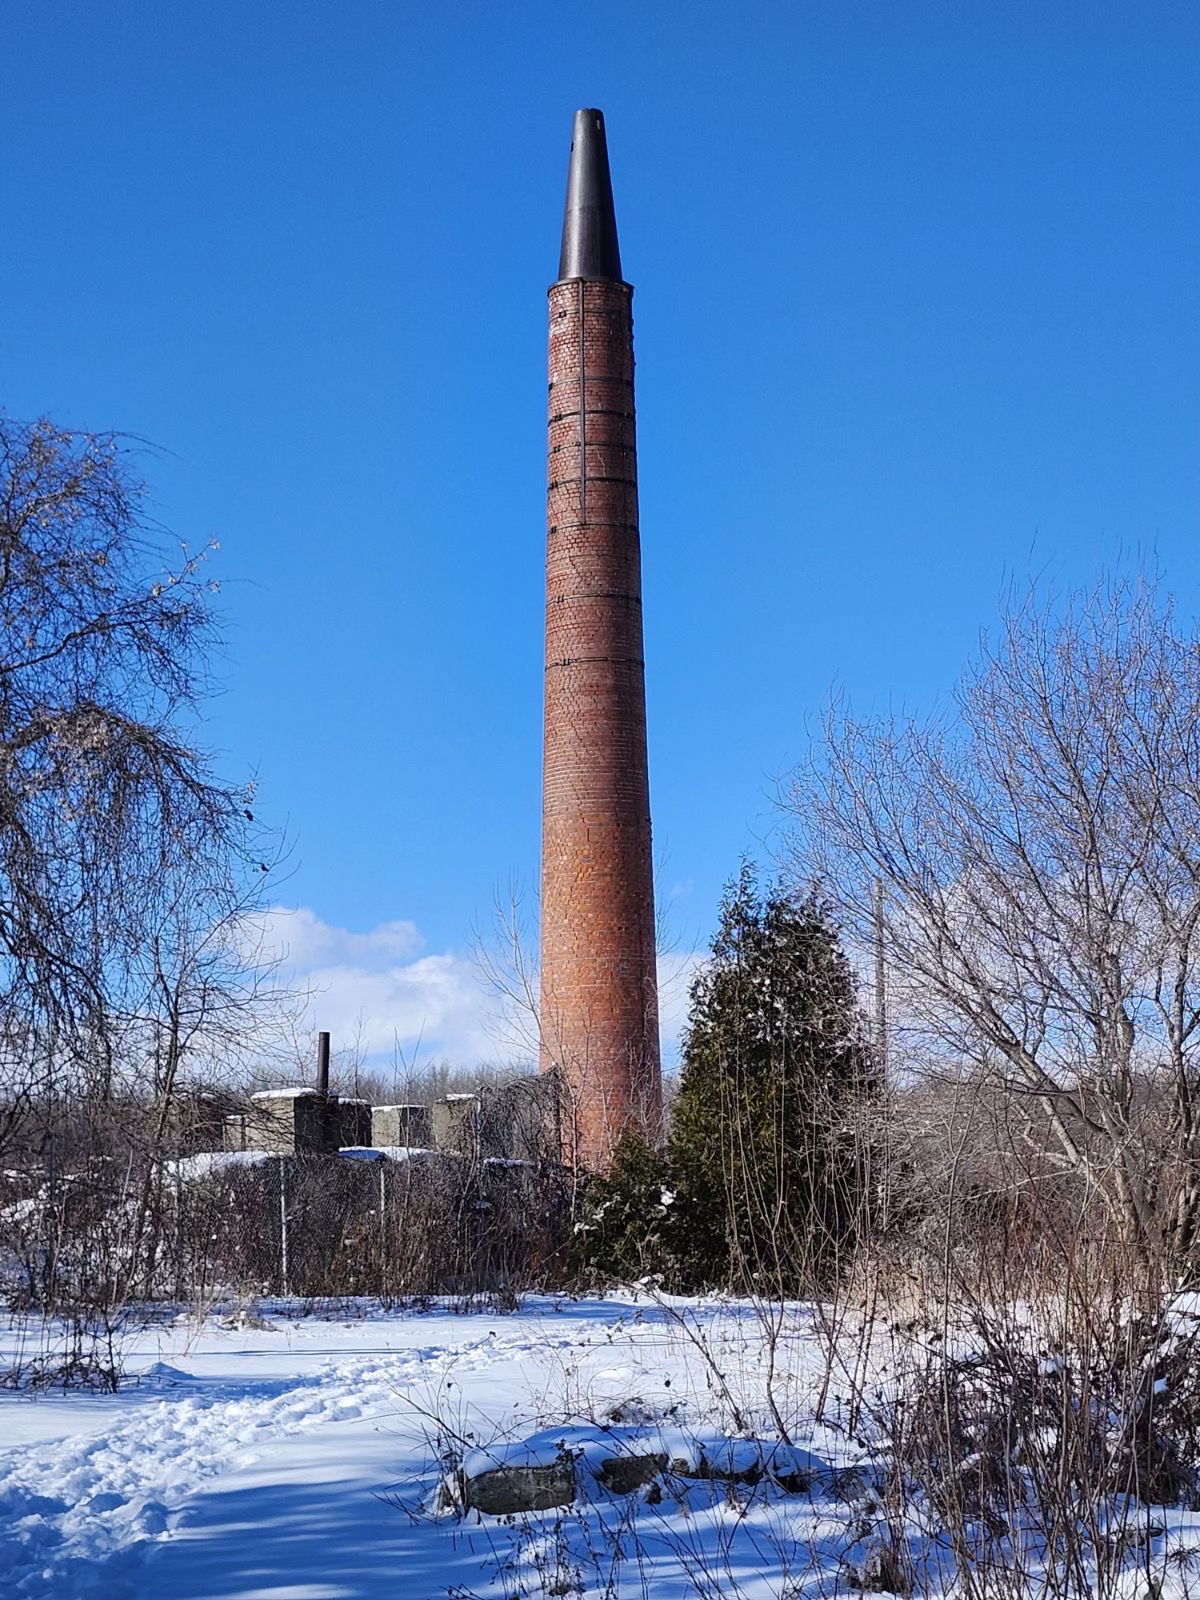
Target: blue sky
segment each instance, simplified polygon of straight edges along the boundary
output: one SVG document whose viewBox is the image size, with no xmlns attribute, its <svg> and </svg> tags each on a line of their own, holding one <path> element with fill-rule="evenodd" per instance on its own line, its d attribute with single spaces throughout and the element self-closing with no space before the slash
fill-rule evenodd
<svg viewBox="0 0 1200 1600">
<path fill-rule="evenodd" d="M 1009 580 L 1038 572 L 1070 585 L 1115 562 L 1154 561 L 1190 611 L 1197 601 L 1197 132 L 1200 13 L 1194 4 L 961 3 L 599 4 L 142 3 L 49 0 L 6 16 L 0 83 L 5 238 L 0 256 L 0 400 L 11 414 L 133 432 L 159 447 L 146 464 L 158 516 L 192 544 L 216 534 L 229 646 L 206 734 L 230 777 L 258 771 L 260 813 L 287 828 L 294 851 L 279 903 L 300 909 L 308 970 L 331 974 L 326 1020 L 343 1032 L 354 1005 L 426 1049 L 482 1049 L 465 949 L 509 877 L 537 884 L 544 469 L 544 291 L 554 271 L 572 111 L 598 104 L 607 116 L 624 261 L 635 295 L 652 789 L 661 892 L 679 951 L 702 944 L 739 853 L 769 851 L 775 778 L 801 757 L 831 686 L 861 705 L 928 705 L 952 680 Z"/>
</svg>

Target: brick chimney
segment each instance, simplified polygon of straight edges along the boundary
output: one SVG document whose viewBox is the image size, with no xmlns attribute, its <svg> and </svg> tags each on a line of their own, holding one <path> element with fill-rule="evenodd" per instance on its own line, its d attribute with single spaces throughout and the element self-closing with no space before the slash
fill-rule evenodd
<svg viewBox="0 0 1200 1600">
<path fill-rule="evenodd" d="M 541 1065 L 561 1073 L 569 1104 L 566 1157 L 575 1164 L 603 1171 L 623 1127 L 632 1119 L 655 1141 L 662 1131 L 651 832 L 648 786 L 630 286 L 622 277 L 603 116 L 592 108 L 575 114 L 558 282 L 549 289 L 548 539 L 541 916 Z"/>
</svg>

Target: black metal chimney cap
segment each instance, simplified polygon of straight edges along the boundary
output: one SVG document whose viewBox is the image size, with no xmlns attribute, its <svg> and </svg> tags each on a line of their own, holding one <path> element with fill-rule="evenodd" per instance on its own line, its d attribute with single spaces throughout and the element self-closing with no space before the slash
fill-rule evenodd
<svg viewBox="0 0 1200 1600">
<path fill-rule="evenodd" d="M 603 113 L 596 108 L 576 111 L 569 167 L 558 281 L 581 278 L 623 282 Z"/>
</svg>

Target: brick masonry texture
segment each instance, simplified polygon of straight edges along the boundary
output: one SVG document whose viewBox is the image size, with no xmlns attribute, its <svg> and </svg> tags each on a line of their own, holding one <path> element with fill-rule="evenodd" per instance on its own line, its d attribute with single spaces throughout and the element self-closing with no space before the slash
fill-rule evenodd
<svg viewBox="0 0 1200 1600">
<path fill-rule="evenodd" d="M 566 280 L 549 291 L 548 521 L 541 943 L 542 1067 L 563 1072 L 575 1114 L 567 1155 L 583 1166 L 604 1169 L 620 1131 L 633 1117 L 655 1138 L 662 1124 L 650 811 L 648 789 L 630 286 L 608 281 Z"/>
</svg>

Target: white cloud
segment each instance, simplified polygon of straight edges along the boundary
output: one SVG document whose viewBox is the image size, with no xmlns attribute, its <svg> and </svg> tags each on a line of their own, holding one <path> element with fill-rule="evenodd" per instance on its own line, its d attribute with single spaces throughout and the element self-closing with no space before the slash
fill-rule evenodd
<svg viewBox="0 0 1200 1600">
<path fill-rule="evenodd" d="M 275 963 L 279 987 L 308 994 L 303 1016 L 304 1026 L 329 1030 L 337 1048 L 359 1047 L 368 1060 L 390 1060 L 397 1048 L 407 1060 L 447 1059 L 462 1067 L 512 1056 L 515 1037 L 529 1037 L 529 1029 L 515 1027 L 505 1005 L 484 979 L 473 959 L 453 951 L 425 953 L 420 932 L 412 921 L 392 920 L 365 931 L 353 931 L 325 922 L 312 908 L 275 906 L 246 921 L 240 930 L 243 947 L 261 961 Z M 660 1017 L 664 1059 L 670 1065 L 677 1059 L 679 1036 L 685 1021 L 691 979 L 703 956 L 695 952 L 675 952 L 659 957 Z"/>
<path fill-rule="evenodd" d="M 397 1047 L 409 1059 L 417 1051 L 423 1058 L 444 1057 L 465 1066 L 496 1056 L 496 1045 L 486 1025 L 486 996 L 472 962 L 449 952 L 423 956 L 413 961 L 375 967 L 345 964 L 312 967 L 301 976 L 313 993 L 308 1009 L 312 1025 L 327 1029 L 346 1045 L 356 1042 L 368 1058 L 388 1057 Z"/>
<path fill-rule="evenodd" d="M 397 1049 L 408 1059 L 446 1058 L 465 1067 L 498 1056 L 497 1046 L 486 1025 L 488 995 L 472 961 L 454 952 L 423 953 L 423 939 L 413 921 L 392 920 L 365 931 L 348 930 L 322 920 L 312 908 L 275 906 L 243 922 L 240 931 L 241 946 L 259 962 L 274 965 L 278 987 L 307 997 L 302 1008 L 302 1024 L 330 1031 L 338 1048 L 357 1046 L 369 1060 L 389 1059 Z"/>
<path fill-rule="evenodd" d="M 424 943 L 414 923 L 400 920 L 386 922 L 365 933 L 357 933 L 328 924 L 307 907 L 288 908 L 276 906 L 243 921 L 242 936 L 248 948 L 256 948 L 262 961 L 277 962 L 296 973 L 343 962 L 373 968 L 416 954 Z"/>
<path fill-rule="evenodd" d="M 691 985 L 697 972 L 707 958 L 707 951 L 677 951 L 660 954 L 657 962 L 659 995 L 660 1034 L 664 1065 L 673 1066 L 678 1062 L 681 1036 L 686 1026 Z"/>
</svg>

